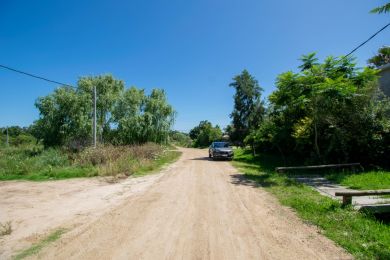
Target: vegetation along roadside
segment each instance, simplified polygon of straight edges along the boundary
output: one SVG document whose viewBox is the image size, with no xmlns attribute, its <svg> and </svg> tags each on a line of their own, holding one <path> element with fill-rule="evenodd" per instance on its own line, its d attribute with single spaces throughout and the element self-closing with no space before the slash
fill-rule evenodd
<svg viewBox="0 0 390 260">
<path fill-rule="evenodd" d="M 37 181 L 63 179 L 79 177 L 104 176 L 114 176 L 119 175 L 128 176 L 132 175 L 137 176 L 160 169 L 166 163 L 173 162 L 182 154 L 178 151 L 172 150 L 167 146 L 151 143 L 147 143 L 142 145 L 114 146 L 110 145 L 100 146 L 96 148 L 87 148 L 79 152 L 70 152 L 63 149 L 56 148 L 44 149 L 40 146 L 6 147 L 0 149 L 0 180 L 12 180 L 21 179 Z"/>
<path fill-rule="evenodd" d="M 283 175 L 279 175 L 274 172 L 274 168 L 282 163 L 280 159 L 271 155 L 260 155 L 254 156 L 251 151 L 240 149 L 235 150 L 235 158 L 232 164 L 238 169 L 249 179 L 255 182 L 261 187 L 276 196 L 283 205 L 288 206 L 295 210 L 300 217 L 304 220 L 319 227 L 324 235 L 331 239 L 344 248 L 358 259 L 390 259 L 390 226 L 366 214 L 356 211 L 351 208 L 343 208 L 339 202 L 327 197 L 321 195 L 306 185 L 296 182 Z"/>
</svg>

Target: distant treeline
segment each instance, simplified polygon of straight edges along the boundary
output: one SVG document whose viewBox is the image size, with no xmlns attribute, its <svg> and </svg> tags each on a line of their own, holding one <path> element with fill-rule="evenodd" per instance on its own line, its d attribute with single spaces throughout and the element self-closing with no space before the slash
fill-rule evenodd
<svg viewBox="0 0 390 260">
<path fill-rule="evenodd" d="M 17 146 L 27 144 L 34 144 L 38 141 L 33 137 L 31 133 L 31 127 L 10 126 L 9 128 L 4 127 L 0 128 L 0 146 L 5 146 L 7 141 L 7 129 L 8 131 L 8 144 L 10 145 Z"/>
</svg>

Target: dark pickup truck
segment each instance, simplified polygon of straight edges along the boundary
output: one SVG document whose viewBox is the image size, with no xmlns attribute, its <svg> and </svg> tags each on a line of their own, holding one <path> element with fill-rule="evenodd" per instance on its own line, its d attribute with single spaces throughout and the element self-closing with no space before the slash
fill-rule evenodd
<svg viewBox="0 0 390 260">
<path fill-rule="evenodd" d="M 229 144 L 228 142 L 214 142 L 210 145 L 209 150 L 209 158 L 211 158 L 215 159 L 220 158 L 232 160 L 234 155 L 233 149 L 232 148 Z"/>
</svg>

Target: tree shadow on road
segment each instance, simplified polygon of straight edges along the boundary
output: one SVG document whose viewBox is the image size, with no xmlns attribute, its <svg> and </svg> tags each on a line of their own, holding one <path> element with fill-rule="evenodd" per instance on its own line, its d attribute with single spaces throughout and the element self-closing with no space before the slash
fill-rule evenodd
<svg viewBox="0 0 390 260">
<path fill-rule="evenodd" d="M 190 160 L 194 160 L 207 161 L 211 161 L 212 159 L 208 157 L 199 157 L 195 158 L 188 159 Z"/>
<path fill-rule="evenodd" d="M 237 185 L 241 185 L 248 186 L 256 188 L 261 187 L 269 187 L 277 184 L 276 182 L 272 180 L 271 176 L 270 176 L 266 174 L 259 175 L 245 174 L 233 174 L 235 175 L 231 175 L 231 183 Z"/>
<path fill-rule="evenodd" d="M 218 159 L 220 158 L 216 159 L 215 159 L 207 157 L 199 157 L 195 158 L 192 158 L 188 160 L 193 160 L 208 161 L 212 161 L 219 162 L 223 161 L 224 162 L 229 161 L 231 160 L 223 159 L 224 158 Z"/>
</svg>

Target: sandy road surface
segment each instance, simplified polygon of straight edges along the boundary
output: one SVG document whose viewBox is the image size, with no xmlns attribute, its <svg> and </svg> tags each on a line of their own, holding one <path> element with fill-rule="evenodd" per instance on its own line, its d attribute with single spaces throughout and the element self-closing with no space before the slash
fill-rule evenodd
<svg viewBox="0 0 390 260">
<path fill-rule="evenodd" d="M 0 237 L 0 259 L 9 259 L 11 255 L 23 249 L 27 248 L 32 244 L 47 236 L 53 230 L 60 228 L 73 229 L 91 222 L 95 220 L 105 213 L 115 208 L 129 197 L 142 192 L 164 175 L 168 171 L 175 166 L 171 165 L 158 174 L 135 178 L 129 178 L 120 182 L 114 183 L 109 183 L 107 178 L 88 178 L 54 181 L 37 182 L 25 181 L 12 181 L 0 182 L 0 223 L 11 222 L 13 232 L 9 235 Z"/>
<path fill-rule="evenodd" d="M 319 234 L 316 228 L 302 223 L 290 209 L 280 206 L 272 196 L 247 181 L 227 162 L 211 161 L 204 157 L 207 152 L 194 149 L 183 149 L 183 156 L 170 170 L 144 191 L 131 196 L 119 206 L 89 224 L 76 228 L 65 235 L 59 240 L 44 250 L 36 257 L 46 259 L 347 259 L 351 257 L 332 242 Z"/>
</svg>

